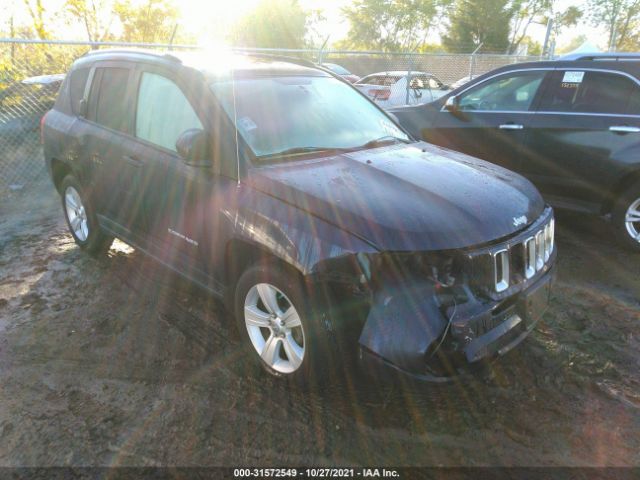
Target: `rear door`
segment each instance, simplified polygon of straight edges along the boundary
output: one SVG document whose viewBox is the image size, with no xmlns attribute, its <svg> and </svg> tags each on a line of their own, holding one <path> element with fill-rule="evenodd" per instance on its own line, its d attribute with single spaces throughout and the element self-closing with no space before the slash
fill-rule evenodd
<svg viewBox="0 0 640 480">
<path fill-rule="evenodd" d="M 127 235 L 142 233 L 145 229 L 141 193 L 143 179 L 140 167 L 130 156 L 129 152 L 135 148 L 136 141 L 132 136 L 132 109 L 131 105 L 132 89 L 131 79 L 132 73 L 132 63 L 110 61 L 97 63 L 93 71 L 87 110 L 87 124 L 80 141 L 83 146 L 85 158 L 92 173 L 92 196 L 99 214 L 123 228 Z"/>
<path fill-rule="evenodd" d="M 443 108 L 433 116 L 433 124 L 429 127 L 422 129 L 422 137 L 428 142 L 447 147 L 503 166 L 513 170 L 518 168 L 518 158 L 521 154 L 527 129 L 531 123 L 534 108 L 546 76 L 550 71 L 542 69 L 506 72 L 490 78 L 463 91 L 457 97 L 459 104 L 457 112 L 451 112 Z"/>
<path fill-rule="evenodd" d="M 640 87 L 635 79 L 625 73 L 592 69 L 577 69 L 561 68 L 554 72 L 542 98 L 537 112 L 528 126 L 527 148 L 519 170 L 532 180 L 549 199 L 560 205 L 566 201 L 578 205 L 582 204 L 587 209 L 598 209 L 612 183 L 622 174 L 631 150 L 640 148 Z"/>
</svg>

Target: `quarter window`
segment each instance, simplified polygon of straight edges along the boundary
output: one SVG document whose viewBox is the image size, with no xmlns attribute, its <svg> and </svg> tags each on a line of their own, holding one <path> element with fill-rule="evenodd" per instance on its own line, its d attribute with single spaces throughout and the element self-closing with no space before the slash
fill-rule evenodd
<svg viewBox="0 0 640 480">
<path fill-rule="evenodd" d="M 127 89 L 129 70 L 125 68 L 102 68 L 97 70 L 102 72 L 97 93 L 97 97 L 95 109 L 95 121 L 100 124 L 112 129 L 124 132 L 128 132 L 128 106 L 125 93 Z"/>
<path fill-rule="evenodd" d="M 84 96 L 85 87 L 89 72 L 89 68 L 81 68 L 71 72 L 69 87 L 70 99 L 73 114 L 80 114 L 80 102 Z"/>
<path fill-rule="evenodd" d="M 584 113 L 623 114 L 629 113 L 639 114 L 640 112 L 630 110 L 635 103 L 636 106 L 640 94 L 638 85 L 630 79 L 622 75 L 604 72 L 582 71 L 554 71 L 551 82 L 542 100 L 540 110 L 551 112 Z"/>
<path fill-rule="evenodd" d="M 469 111 L 477 110 L 486 111 L 528 111 L 547 72 L 541 71 L 531 71 L 529 72 L 519 72 L 509 75 L 503 75 L 483 83 L 460 95 L 459 109 Z"/>
<path fill-rule="evenodd" d="M 189 101 L 181 90 L 174 82 L 163 76 L 146 72 L 142 76 L 139 89 L 136 113 L 136 123 L 135 132 L 137 137 L 175 152 L 177 139 L 184 132 L 190 129 L 203 129 L 202 125 Z"/>
</svg>

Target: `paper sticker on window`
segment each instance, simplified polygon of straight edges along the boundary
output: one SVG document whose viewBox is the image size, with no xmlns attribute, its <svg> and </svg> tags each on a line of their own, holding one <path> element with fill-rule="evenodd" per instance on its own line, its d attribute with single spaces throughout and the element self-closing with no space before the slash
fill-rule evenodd
<svg viewBox="0 0 640 480">
<path fill-rule="evenodd" d="M 245 132 L 249 132 L 252 130 L 257 129 L 257 126 L 253 120 L 249 117 L 243 117 L 239 119 L 238 120 L 238 125 L 239 129 L 244 131 Z"/>
<path fill-rule="evenodd" d="M 562 82 L 565 83 L 582 83 L 584 76 L 585 72 L 567 71 L 564 75 Z"/>
</svg>

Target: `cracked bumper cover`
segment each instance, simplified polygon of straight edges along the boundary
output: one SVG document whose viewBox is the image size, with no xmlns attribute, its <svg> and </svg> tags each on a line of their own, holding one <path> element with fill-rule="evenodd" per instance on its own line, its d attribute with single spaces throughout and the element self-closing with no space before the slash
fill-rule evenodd
<svg viewBox="0 0 640 480">
<path fill-rule="evenodd" d="M 399 284 L 386 287 L 377 295 L 360 337 L 360 362 L 367 372 L 377 376 L 386 376 L 394 373 L 417 380 L 428 381 L 444 381 L 448 376 L 436 374 L 427 367 L 433 347 L 443 338 L 448 321 L 437 305 L 434 285 L 426 282 L 408 284 Z M 438 356 L 450 365 L 454 364 L 454 356 L 458 361 L 455 369 L 476 363 L 488 358 L 503 355 L 518 345 L 529 335 L 548 306 L 551 286 L 555 278 L 556 268 L 553 264 L 545 274 L 519 292 L 499 302 L 474 300 L 458 308 L 453 317 Z"/>
</svg>

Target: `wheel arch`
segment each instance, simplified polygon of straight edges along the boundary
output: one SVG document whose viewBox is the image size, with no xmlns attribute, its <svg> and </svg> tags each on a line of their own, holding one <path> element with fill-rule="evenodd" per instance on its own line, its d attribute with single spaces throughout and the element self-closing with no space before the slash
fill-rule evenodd
<svg viewBox="0 0 640 480">
<path fill-rule="evenodd" d="M 625 190 L 635 183 L 640 181 L 640 165 L 636 165 L 635 169 L 626 174 L 620 179 L 617 182 L 611 190 L 602 208 L 602 214 L 608 214 L 612 212 L 615 207 L 616 203 Z"/>
<path fill-rule="evenodd" d="M 63 181 L 66 176 L 73 173 L 71 166 L 67 163 L 63 161 L 53 158 L 51 161 L 51 174 L 53 183 L 57 191 L 59 192 Z"/>
</svg>

